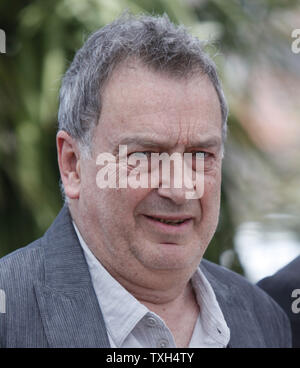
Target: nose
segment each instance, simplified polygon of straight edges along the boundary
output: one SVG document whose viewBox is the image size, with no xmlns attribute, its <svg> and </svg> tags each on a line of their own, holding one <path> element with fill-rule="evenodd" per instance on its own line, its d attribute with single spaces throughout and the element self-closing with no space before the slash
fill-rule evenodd
<svg viewBox="0 0 300 368">
<path fill-rule="evenodd" d="M 192 175 L 187 169 L 186 171 L 187 167 L 184 162 L 178 161 L 179 165 L 177 169 L 183 165 L 184 170 L 175 171 L 175 162 L 171 163 L 170 167 L 170 171 L 167 170 L 165 173 L 169 174 L 170 177 L 164 175 L 160 171 L 160 178 L 158 190 L 158 194 L 163 197 L 172 200 L 175 204 L 180 205 L 184 204 L 189 198 L 191 198 L 190 194 L 191 188 L 194 188 L 192 177 Z M 185 180 L 183 179 L 185 175 Z M 189 188 L 186 186 L 188 184 Z"/>
<path fill-rule="evenodd" d="M 172 201 L 177 204 L 184 204 L 189 199 L 198 199 L 202 197 L 204 189 L 204 164 L 202 161 L 199 169 L 197 164 L 195 172 L 193 168 L 192 154 L 186 154 L 187 156 L 182 159 L 182 155 L 179 153 L 172 153 L 172 161 L 167 154 L 163 155 L 161 166 L 158 160 L 151 168 L 151 184 L 153 179 L 159 195 Z"/>
<path fill-rule="evenodd" d="M 181 205 L 185 204 L 188 199 L 186 197 L 186 188 L 176 188 L 172 187 L 168 188 L 164 188 L 160 186 L 157 190 L 159 195 L 162 197 L 167 198 L 173 201 L 175 204 L 180 205 Z"/>
</svg>

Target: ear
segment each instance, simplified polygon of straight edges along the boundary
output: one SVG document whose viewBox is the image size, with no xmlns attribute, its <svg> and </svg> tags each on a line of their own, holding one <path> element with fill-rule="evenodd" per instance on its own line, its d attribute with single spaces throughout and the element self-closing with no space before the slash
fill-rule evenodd
<svg viewBox="0 0 300 368">
<path fill-rule="evenodd" d="M 57 134 L 56 138 L 58 158 L 58 163 L 62 182 L 64 186 L 64 190 L 67 197 L 71 199 L 78 199 L 80 192 L 80 158 L 78 146 L 76 140 L 71 137 L 66 131 L 60 130 Z"/>
</svg>

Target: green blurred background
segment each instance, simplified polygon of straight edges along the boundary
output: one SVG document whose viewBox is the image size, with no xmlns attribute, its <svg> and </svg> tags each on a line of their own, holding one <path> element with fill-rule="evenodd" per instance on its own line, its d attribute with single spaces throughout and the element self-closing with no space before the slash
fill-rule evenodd
<svg viewBox="0 0 300 368">
<path fill-rule="evenodd" d="M 57 122 L 58 96 L 61 78 L 73 57 L 75 50 L 81 46 L 89 33 L 111 21 L 127 8 L 134 13 L 145 12 L 159 14 L 166 12 L 174 23 L 184 23 L 198 38 L 214 42 L 206 48 L 217 64 L 230 107 L 229 132 L 223 168 L 222 207 L 218 229 L 206 253 L 206 258 L 242 273 L 255 280 L 246 262 L 251 262 L 252 267 L 262 267 L 266 272 L 279 266 L 300 253 L 300 167 L 300 55 L 292 52 L 292 30 L 300 27 L 300 10 L 299 1 L 293 0 L 211 0 L 45 0 L 0 0 L 0 28 L 6 32 L 6 54 L 0 54 L 0 257 L 40 237 L 54 219 L 63 204 L 58 186 L 59 174 L 57 164 L 55 141 Z"/>
</svg>

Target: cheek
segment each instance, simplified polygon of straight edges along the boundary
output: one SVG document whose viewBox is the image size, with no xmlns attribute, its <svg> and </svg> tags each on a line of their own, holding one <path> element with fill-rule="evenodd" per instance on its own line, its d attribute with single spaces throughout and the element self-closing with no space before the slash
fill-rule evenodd
<svg viewBox="0 0 300 368">
<path fill-rule="evenodd" d="M 201 200 L 201 204 L 203 220 L 212 224 L 217 223 L 219 214 L 220 206 L 220 202 L 221 184 L 220 175 L 212 177 L 206 177 L 205 180 L 204 194 Z"/>
<path fill-rule="evenodd" d="M 99 226 L 101 229 L 104 236 L 112 246 L 120 246 L 125 249 L 123 244 L 129 244 L 135 242 L 138 235 L 137 232 L 139 228 L 137 219 L 135 215 L 135 211 L 139 203 L 143 200 L 144 196 L 143 190 L 135 189 L 131 189 L 116 189 L 102 190 L 101 195 L 101 203 L 100 201 L 96 204 L 95 215 L 97 217 Z"/>
<path fill-rule="evenodd" d="M 136 224 L 136 219 L 135 217 L 136 209 L 141 201 L 142 201 L 147 194 L 147 190 L 143 189 L 132 189 L 128 188 L 124 189 L 101 189 L 97 188 L 98 194 L 96 199 L 94 199 L 95 205 L 97 206 L 98 216 L 103 218 L 104 216 L 106 222 L 125 232 L 131 231 Z"/>
<path fill-rule="evenodd" d="M 81 200 L 87 205 L 85 206 L 98 212 L 98 216 L 102 217 L 105 216 L 112 216 L 119 219 L 121 221 L 120 225 L 132 218 L 135 209 L 139 202 L 142 201 L 150 189 L 139 188 L 135 189 L 129 187 L 124 189 L 114 188 L 102 188 L 98 186 L 99 182 L 99 170 L 102 168 L 90 162 L 86 162 L 81 169 Z"/>
<path fill-rule="evenodd" d="M 149 189 L 139 188 L 135 189 L 129 188 L 125 188 L 127 189 L 122 189 L 114 190 L 113 197 L 114 195 L 114 200 L 117 205 L 118 211 L 120 216 L 124 216 L 123 221 L 126 221 L 126 219 L 134 219 L 136 214 L 136 210 L 141 202 L 142 202 L 149 192 Z"/>
<path fill-rule="evenodd" d="M 205 181 L 205 189 L 204 194 L 200 201 L 202 214 L 201 216 L 200 225 L 198 229 L 199 233 L 200 241 L 203 247 L 203 252 L 209 244 L 215 232 L 218 223 L 220 206 L 220 183 L 218 180 L 210 179 Z"/>
</svg>

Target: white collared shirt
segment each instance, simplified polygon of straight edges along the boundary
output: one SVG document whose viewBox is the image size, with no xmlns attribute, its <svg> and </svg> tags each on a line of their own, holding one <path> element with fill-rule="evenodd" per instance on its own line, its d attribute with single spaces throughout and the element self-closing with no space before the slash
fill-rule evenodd
<svg viewBox="0 0 300 368">
<path fill-rule="evenodd" d="M 81 236 L 74 222 L 73 223 L 74 227 L 85 255 L 94 288 L 103 316 L 107 330 L 111 348 L 166 348 L 164 347 L 176 348 L 175 340 L 170 330 L 162 319 L 156 314 L 152 312 L 132 295 L 117 281 L 110 275 L 93 254 Z M 192 284 L 200 310 L 188 348 L 212 347 L 210 348 L 222 348 L 228 345 L 230 338 L 230 331 L 227 325 L 213 290 L 207 279 L 198 267 L 191 280 Z"/>
</svg>

